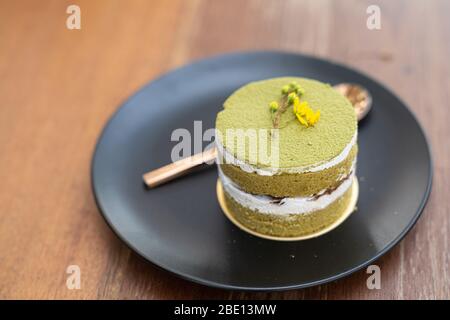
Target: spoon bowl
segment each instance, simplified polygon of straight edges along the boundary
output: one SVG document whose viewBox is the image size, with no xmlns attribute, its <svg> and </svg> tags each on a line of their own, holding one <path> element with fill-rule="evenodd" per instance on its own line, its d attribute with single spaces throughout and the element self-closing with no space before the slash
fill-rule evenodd
<svg viewBox="0 0 450 320">
<path fill-rule="evenodd" d="M 371 95 L 367 89 L 358 84 L 350 83 L 341 83 L 334 86 L 334 88 L 348 99 L 353 106 L 357 115 L 357 120 L 360 121 L 367 115 L 370 110 L 372 106 L 372 99 Z"/>
</svg>

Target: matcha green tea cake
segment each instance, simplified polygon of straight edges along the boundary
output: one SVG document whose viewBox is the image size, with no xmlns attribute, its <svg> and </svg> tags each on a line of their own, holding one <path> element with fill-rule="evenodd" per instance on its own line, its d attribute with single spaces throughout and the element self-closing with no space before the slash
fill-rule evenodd
<svg viewBox="0 0 450 320">
<path fill-rule="evenodd" d="M 320 232 L 337 222 L 349 208 L 353 188 L 357 150 L 357 122 L 354 110 L 349 101 L 329 85 L 314 80 L 302 78 L 284 77 L 250 83 L 237 90 L 225 101 L 223 110 L 218 113 L 216 121 L 216 143 L 218 151 L 219 176 L 226 206 L 234 219 L 243 226 L 259 234 L 277 237 L 297 237 L 306 236 Z"/>
</svg>

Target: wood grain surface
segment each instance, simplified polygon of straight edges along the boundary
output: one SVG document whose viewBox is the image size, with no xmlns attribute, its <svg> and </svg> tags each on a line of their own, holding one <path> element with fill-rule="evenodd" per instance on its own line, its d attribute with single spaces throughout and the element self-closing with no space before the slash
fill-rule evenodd
<svg viewBox="0 0 450 320">
<path fill-rule="evenodd" d="M 446 299 L 450 298 L 449 238 L 450 146 L 449 142 L 450 64 L 450 1 L 396 0 L 377 1 L 287 0 L 256 0 L 86 1 L 18 1 L 0 1 L 0 298 L 51 299 L 149 299 L 190 298 L 371 299 L 433 298 Z M 413 110 L 424 127 L 432 145 L 435 171 L 432 194 L 423 215 L 415 227 L 399 245 L 376 263 L 381 267 L 382 289 L 369 291 L 366 286 L 367 275 L 364 270 L 336 282 L 303 290 L 269 293 L 250 293 L 213 289 L 188 282 L 155 267 L 129 250 L 111 231 L 100 216 L 90 188 L 90 162 L 94 146 L 104 124 L 122 101 L 144 84 L 162 73 L 193 60 L 224 52 L 255 49 L 275 49 L 312 54 L 348 64 L 367 73 L 393 89 Z M 81 7 L 81 30 L 67 30 L 66 25 L 66 7 L 74 2 Z M 68 290 L 66 286 L 66 267 L 72 263 L 81 267 L 81 290 Z M 372 3 L 381 7 L 381 30 L 368 30 L 366 9 Z"/>
</svg>

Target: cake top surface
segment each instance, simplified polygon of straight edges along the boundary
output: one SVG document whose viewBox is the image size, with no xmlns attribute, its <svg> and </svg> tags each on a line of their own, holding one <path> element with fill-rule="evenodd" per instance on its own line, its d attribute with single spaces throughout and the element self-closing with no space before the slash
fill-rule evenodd
<svg viewBox="0 0 450 320">
<path fill-rule="evenodd" d="M 266 145 L 270 152 L 274 136 L 278 137 L 277 167 L 282 168 L 305 167 L 317 165 L 329 161 L 338 156 L 351 141 L 357 131 L 357 122 L 354 110 L 349 101 L 329 85 L 315 80 L 295 77 L 281 77 L 249 83 L 236 91 L 224 102 L 224 109 L 218 113 L 216 121 L 216 128 L 220 137 L 220 141 L 228 152 L 238 159 L 259 167 L 274 167 L 272 160 L 260 155 L 258 150 L 249 145 L 258 141 L 258 146 Z M 274 128 L 273 118 L 274 114 L 270 109 L 269 104 L 273 101 L 280 101 L 282 88 L 293 81 L 297 83 L 305 90 L 300 98 L 301 102 L 306 101 L 313 111 L 320 110 L 320 119 L 312 126 L 302 125 L 298 120 L 291 106 L 282 113 L 279 122 L 277 133 L 268 132 Z M 247 138 L 243 144 L 239 143 L 228 135 L 229 131 L 237 132 L 237 136 L 250 132 L 255 132 L 256 139 Z"/>
</svg>

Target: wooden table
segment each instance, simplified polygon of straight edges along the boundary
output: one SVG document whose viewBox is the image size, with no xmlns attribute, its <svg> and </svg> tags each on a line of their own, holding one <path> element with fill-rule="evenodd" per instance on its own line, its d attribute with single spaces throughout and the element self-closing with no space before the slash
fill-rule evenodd
<svg viewBox="0 0 450 320">
<path fill-rule="evenodd" d="M 449 1 L 406 0 L 402 1 L 320 1 L 220 0 L 122 1 L 80 1 L 75 2 L 81 7 L 81 30 L 66 29 L 67 7 L 72 1 L 0 1 L 0 298 L 127 299 L 206 298 L 277 298 L 286 299 L 321 298 L 327 299 L 368 298 L 398 299 L 403 298 L 450 298 L 449 254 L 450 250 L 450 162 L 449 123 L 450 80 Z M 277 49 L 312 54 L 348 64 L 367 73 L 389 86 L 410 105 L 424 127 L 433 147 L 435 173 L 432 193 L 422 218 L 404 240 L 376 263 L 381 267 L 382 290 L 368 290 L 366 286 L 367 275 L 364 270 L 337 282 L 303 290 L 271 293 L 249 293 L 224 291 L 190 283 L 155 267 L 129 250 L 111 231 L 100 216 L 90 188 L 90 161 L 96 140 L 105 123 L 121 102 L 146 82 L 167 71 L 196 59 L 224 52 L 252 49 Z M 73 263 L 81 267 L 81 290 L 69 290 L 66 286 L 66 268 Z M 381 30 L 368 30 L 366 7 L 374 3 L 381 7 Z"/>
</svg>

